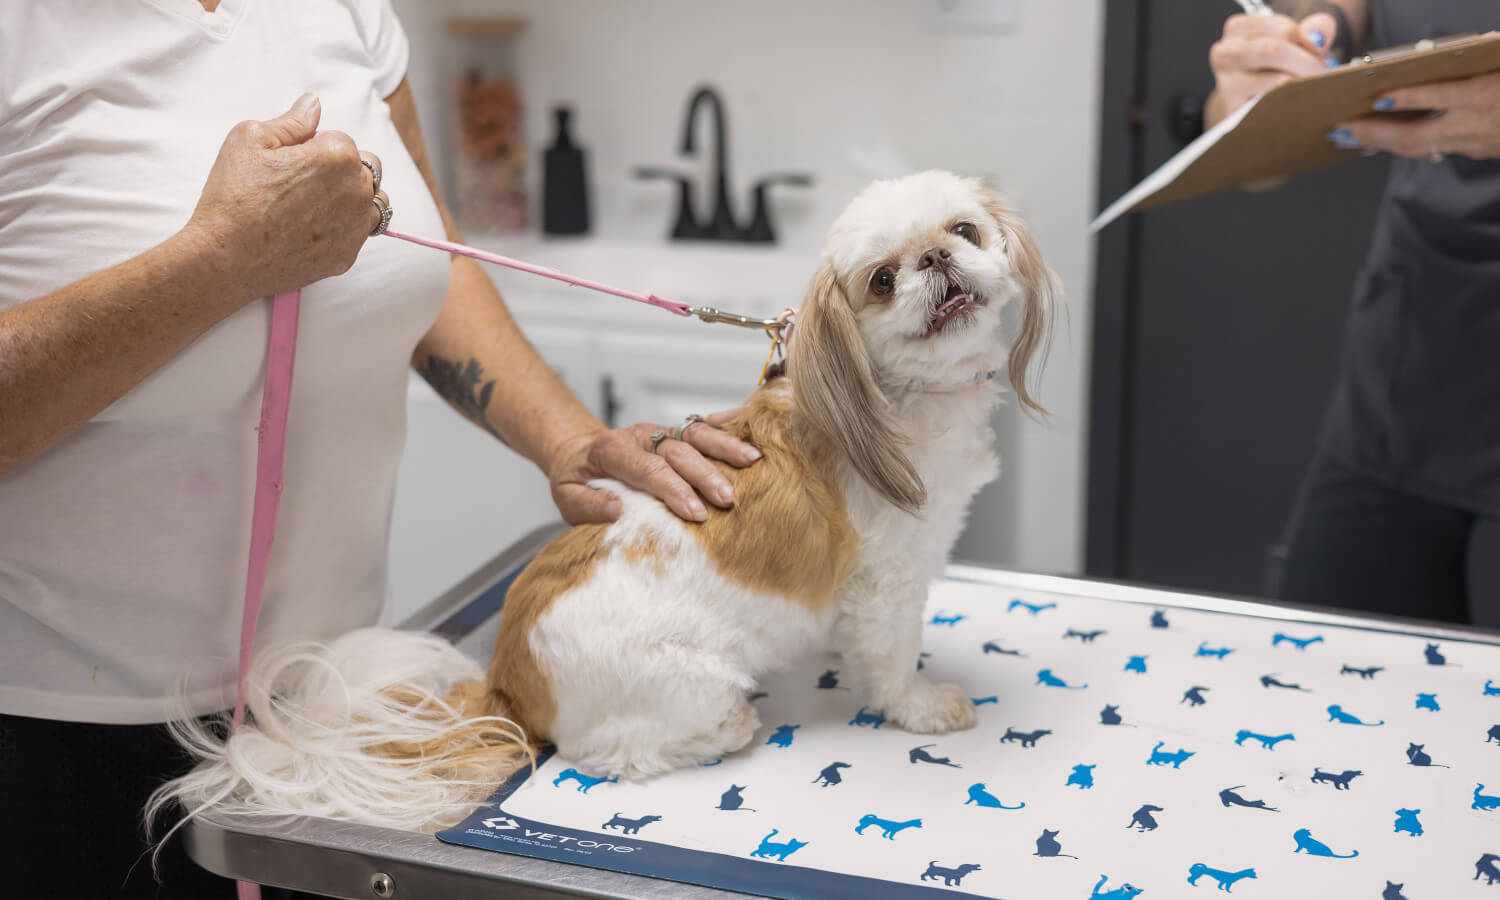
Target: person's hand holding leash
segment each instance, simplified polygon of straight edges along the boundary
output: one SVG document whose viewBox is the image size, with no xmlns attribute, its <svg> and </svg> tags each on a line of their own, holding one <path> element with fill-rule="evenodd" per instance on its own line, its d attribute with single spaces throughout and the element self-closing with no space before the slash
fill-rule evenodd
<svg viewBox="0 0 1500 900">
<path fill-rule="evenodd" d="M 620 502 L 616 496 L 587 487 L 590 480 L 609 477 L 660 498 L 675 514 L 688 521 L 704 521 L 708 515 L 703 500 L 725 509 L 733 505 L 732 486 L 709 458 L 744 468 L 760 458 L 760 453 L 750 445 L 725 433 L 718 427 L 738 416 L 740 409 L 712 413 L 701 420 L 689 419 L 673 430 L 646 423 L 584 435 L 574 439 L 559 452 L 549 473 L 554 500 L 569 524 L 612 521 L 620 515 Z"/>
<path fill-rule="evenodd" d="M 1500 74 L 1490 74 L 1462 80 L 1429 84 L 1389 91 L 1376 100 L 1374 108 L 1377 112 L 1428 111 L 1432 116 L 1411 120 L 1400 120 L 1372 117 L 1344 123 L 1328 137 L 1343 147 L 1389 152 L 1403 157 L 1440 159 L 1445 154 L 1455 154 L 1477 159 L 1500 158 Z"/>
</svg>

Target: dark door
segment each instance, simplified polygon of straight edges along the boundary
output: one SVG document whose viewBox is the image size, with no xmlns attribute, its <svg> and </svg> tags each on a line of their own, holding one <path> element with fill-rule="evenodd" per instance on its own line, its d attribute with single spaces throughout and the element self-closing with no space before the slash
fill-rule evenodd
<svg viewBox="0 0 1500 900">
<path fill-rule="evenodd" d="M 1233 192 L 1131 216 L 1102 232 L 1097 248 L 1087 567 L 1091 575 L 1242 594 L 1262 594 L 1268 557 L 1279 544 L 1334 378 L 1352 283 L 1362 262 L 1385 177 L 1386 162 L 1374 157 L 1298 178 L 1269 193 Z M 1206 55 L 1235 4 L 1208 0 L 1111 0 L 1107 5 L 1105 80 L 1102 111 L 1100 209 L 1183 147 L 1192 134 L 1190 120 L 1213 86 Z"/>
</svg>

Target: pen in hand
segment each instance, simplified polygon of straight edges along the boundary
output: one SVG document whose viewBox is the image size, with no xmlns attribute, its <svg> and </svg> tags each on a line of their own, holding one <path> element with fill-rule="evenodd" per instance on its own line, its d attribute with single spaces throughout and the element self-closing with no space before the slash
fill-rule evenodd
<svg viewBox="0 0 1500 900">
<path fill-rule="evenodd" d="M 1251 15 L 1274 15 L 1274 11 L 1262 0 L 1235 0 L 1245 13 Z"/>
</svg>

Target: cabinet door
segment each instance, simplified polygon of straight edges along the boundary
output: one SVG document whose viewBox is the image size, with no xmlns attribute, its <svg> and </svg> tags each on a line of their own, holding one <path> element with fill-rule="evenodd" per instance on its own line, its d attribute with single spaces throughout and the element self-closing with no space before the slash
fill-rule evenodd
<svg viewBox="0 0 1500 900">
<path fill-rule="evenodd" d="M 568 323 L 522 324 L 523 332 L 540 354 L 569 388 L 595 415 L 602 418 L 604 413 L 604 395 L 602 389 L 602 375 L 597 352 L 597 340 L 586 323 Z"/>
<path fill-rule="evenodd" d="M 681 334 L 626 335 L 608 334 L 600 337 L 599 366 L 608 375 L 616 408 L 616 425 L 646 421 L 673 426 L 691 413 L 704 414 L 740 406 L 755 387 L 771 344 L 758 332 L 717 327 L 729 333 L 710 336 L 705 325 L 697 328 L 685 324 Z"/>
</svg>

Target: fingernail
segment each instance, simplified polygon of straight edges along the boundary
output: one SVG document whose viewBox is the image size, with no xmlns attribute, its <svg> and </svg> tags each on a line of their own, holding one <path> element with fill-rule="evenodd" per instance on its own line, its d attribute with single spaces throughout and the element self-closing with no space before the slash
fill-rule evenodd
<svg viewBox="0 0 1500 900">
<path fill-rule="evenodd" d="M 1330 69 L 1338 67 L 1340 64 L 1339 60 L 1335 57 L 1331 55 L 1325 55 L 1325 69 Z"/>
<path fill-rule="evenodd" d="M 1322 31 L 1318 29 L 1313 29 L 1308 34 L 1309 39 L 1317 48 L 1322 49 L 1326 44 L 1326 37 Z"/>
<path fill-rule="evenodd" d="M 694 521 L 703 522 L 707 520 L 708 516 L 707 510 L 701 502 L 694 500 L 689 506 L 690 513 Z"/>
<path fill-rule="evenodd" d="M 727 507 L 733 504 L 734 495 L 732 486 L 726 484 L 716 489 L 715 494 L 720 506 Z"/>
<path fill-rule="evenodd" d="M 762 453 L 756 449 L 750 448 L 747 453 L 747 457 L 750 462 L 756 461 L 762 458 Z"/>
<path fill-rule="evenodd" d="M 1373 109 L 1377 111 L 1388 111 L 1394 109 L 1396 104 L 1394 98 L 1384 98 L 1377 101 L 1373 105 Z"/>
<path fill-rule="evenodd" d="M 1336 143 L 1355 142 L 1352 133 L 1347 129 L 1340 128 L 1329 132 L 1326 136 L 1327 140 Z"/>
<path fill-rule="evenodd" d="M 612 520 L 618 519 L 622 512 L 620 499 L 614 498 L 607 502 L 604 510 L 607 517 Z"/>
</svg>

